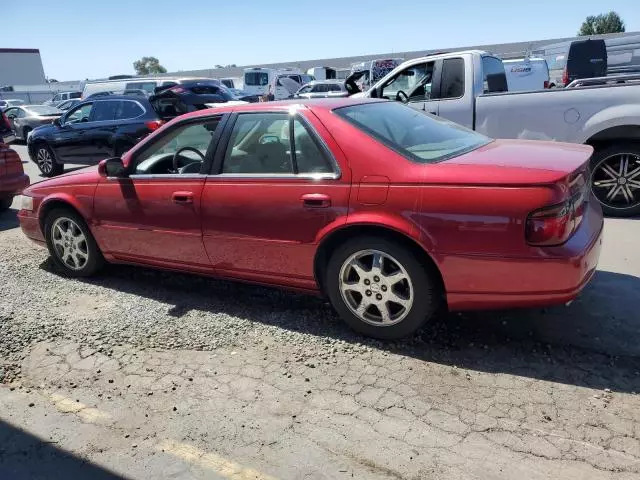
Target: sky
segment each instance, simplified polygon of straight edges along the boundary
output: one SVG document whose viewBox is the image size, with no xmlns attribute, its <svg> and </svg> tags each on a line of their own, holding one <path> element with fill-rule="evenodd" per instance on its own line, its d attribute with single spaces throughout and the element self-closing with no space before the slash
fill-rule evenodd
<svg viewBox="0 0 640 480">
<path fill-rule="evenodd" d="M 235 0 L 144 0 L 140 1 L 106 0 L 0 0 L 0 48 L 36 48 L 40 50 L 46 76 L 60 81 L 98 78 L 121 74 L 134 74 L 133 62 L 144 56 L 155 56 L 168 71 L 203 69 L 219 64 L 243 65 L 470 46 L 574 36 L 587 16 L 615 10 L 626 23 L 626 31 L 640 31 L 639 0 L 586 0 L 484 1 L 472 0 L 430 1 L 328 0 Z"/>
</svg>

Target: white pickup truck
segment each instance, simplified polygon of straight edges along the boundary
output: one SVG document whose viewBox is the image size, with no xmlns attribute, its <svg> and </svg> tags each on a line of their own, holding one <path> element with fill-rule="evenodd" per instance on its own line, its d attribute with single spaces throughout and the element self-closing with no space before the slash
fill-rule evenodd
<svg viewBox="0 0 640 480">
<path fill-rule="evenodd" d="M 440 116 L 494 138 L 551 140 L 592 145 L 595 150 L 592 160 L 592 189 L 607 214 L 615 216 L 632 216 L 640 214 L 640 83 L 626 83 L 575 87 L 571 88 L 508 93 L 503 61 L 487 52 L 474 50 L 429 56 L 405 62 L 374 84 L 372 88 L 359 96 L 393 99 L 404 102 L 416 109 Z"/>
</svg>

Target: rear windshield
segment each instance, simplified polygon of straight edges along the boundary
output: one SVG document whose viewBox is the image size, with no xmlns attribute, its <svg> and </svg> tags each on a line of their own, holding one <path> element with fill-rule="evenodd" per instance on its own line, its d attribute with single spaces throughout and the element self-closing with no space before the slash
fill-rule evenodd
<svg viewBox="0 0 640 480">
<path fill-rule="evenodd" d="M 353 125 L 410 160 L 419 163 L 433 163 L 451 158 L 471 151 L 489 143 L 491 139 L 441 118 L 431 116 L 396 102 L 377 102 L 344 107 L 336 109 L 335 113 Z"/>
<path fill-rule="evenodd" d="M 266 86 L 269 80 L 268 77 L 268 73 L 264 72 L 245 72 L 245 85 L 254 86 Z"/>
</svg>

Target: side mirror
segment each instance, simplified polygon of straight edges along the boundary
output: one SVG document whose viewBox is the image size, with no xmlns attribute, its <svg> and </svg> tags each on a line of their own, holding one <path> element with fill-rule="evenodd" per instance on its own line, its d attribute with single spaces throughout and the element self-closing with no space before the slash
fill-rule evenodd
<svg viewBox="0 0 640 480">
<path fill-rule="evenodd" d="M 58 127 L 60 127 L 62 124 L 61 120 L 59 119 L 61 118 L 56 118 L 55 120 L 54 118 L 53 125 L 54 125 Z"/>
<path fill-rule="evenodd" d="M 98 166 L 98 172 L 100 176 L 105 177 L 122 177 L 126 174 L 126 170 L 121 158 L 117 157 L 106 159 L 101 161 Z"/>
</svg>

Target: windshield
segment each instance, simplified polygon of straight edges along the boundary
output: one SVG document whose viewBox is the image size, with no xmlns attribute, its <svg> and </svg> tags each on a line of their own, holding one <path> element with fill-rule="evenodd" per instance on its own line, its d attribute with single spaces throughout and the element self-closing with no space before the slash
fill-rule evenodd
<svg viewBox="0 0 640 480">
<path fill-rule="evenodd" d="M 377 102 L 339 108 L 335 111 L 339 116 L 377 140 L 414 162 L 421 163 L 433 163 L 457 156 L 485 145 L 492 140 L 486 137 L 456 124 L 443 119 L 431 116 L 396 102 Z"/>
<path fill-rule="evenodd" d="M 26 109 L 32 114 L 37 115 L 60 115 L 62 112 L 58 108 L 47 106 L 41 105 L 43 106 L 30 106 Z"/>
<path fill-rule="evenodd" d="M 268 83 L 268 73 L 264 72 L 245 72 L 245 85 L 254 86 L 266 86 Z"/>
</svg>

